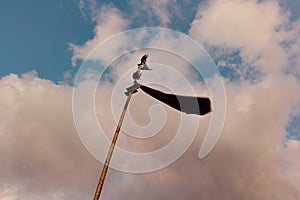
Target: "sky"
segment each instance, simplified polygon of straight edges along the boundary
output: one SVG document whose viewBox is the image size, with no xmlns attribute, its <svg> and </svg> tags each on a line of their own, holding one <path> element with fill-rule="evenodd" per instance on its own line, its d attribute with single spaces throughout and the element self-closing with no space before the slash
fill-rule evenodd
<svg viewBox="0 0 300 200">
<path fill-rule="evenodd" d="M 55 0 L 51 1 L 25 0 L 2 0 L 0 4 L 0 136 L 0 200 L 36 199 L 43 200 L 92 199 L 102 165 L 84 144 L 75 123 L 72 102 L 75 77 L 82 64 L 96 61 L 105 66 L 108 58 L 116 58 L 109 69 L 105 71 L 106 77 L 95 91 L 97 119 L 109 139 L 116 123 L 113 105 L 122 105 L 125 97 L 120 91 L 123 82 L 131 78 L 132 68 L 144 53 L 144 49 L 121 56 L 119 50 L 125 47 L 135 48 L 131 41 L 145 42 L 143 32 L 133 37 L 112 40 L 114 45 L 107 47 L 105 52 L 98 52 L 99 44 L 114 35 L 132 29 L 144 27 L 163 27 L 185 34 L 203 46 L 221 73 L 226 93 L 226 116 L 220 139 L 211 153 L 204 159 L 199 159 L 197 155 L 213 115 L 198 118 L 194 116 L 189 120 L 200 120 L 196 136 L 191 145 L 178 160 L 163 169 L 145 174 L 134 174 L 110 169 L 106 180 L 101 199 L 150 199 L 180 199 L 228 200 L 235 199 L 280 200 L 285 199 L 296 200 L 300 198 L 300 162 L 298 157 L 300 150 L 300 40 L 300 2 L 296 0 L 209 0 L 205 1 L 193 0 L 139 0 L 110 1 L 84 0 Z M 172 139 L 181 118 L 186 116 L 161 105 L 157 110 L 152 105 L 158 103 L 139 92 L 134 97 L 127 116 L 132 121 L 125 121 L 124 130 L 132 130 L 131 123 L 137 124 L 134 130 L 141 134 L 156 131 L 154 125 L 166 122 L 155 136 L 147 140 L 121 134 L 118 145 L 128 151 L 145 152 L 162 147 Z M 145 74 L 141 81 L 165 84 L 170 90 L 184 94 L 187 90 L 183 80 L 177 77 L 185 77 L 196 94 L 208 96 L 210 92 L 203 81 L 195 78 L 195 72 L 187 61 L 170 53 L 157 50 L 149 50 L 149 61 L 159 74 L 154 77 Z M 177 38 L 176 43 L 171 39 L 176 36 L 160 34 L 158 38 L 150 38 L 147 42 L 152 45 L 162 45 L 174 51 L 185 47 L 184 38 Z M 87 83 L 83 89 L 95 80 L 96 72 L 86 77 Z M 184 52 L 197 57 L 198 53 L 185 48 Z M 169 66 L 168 70 L 175 73 L 165 72 L 163 66 Z M 187 135 L 193 131 L 191 127 L 186 130 Z M 125 159 L 124 165 L 131 162 Z M 83 94 L 81 101 L 86 101 Z"/>
</svg>

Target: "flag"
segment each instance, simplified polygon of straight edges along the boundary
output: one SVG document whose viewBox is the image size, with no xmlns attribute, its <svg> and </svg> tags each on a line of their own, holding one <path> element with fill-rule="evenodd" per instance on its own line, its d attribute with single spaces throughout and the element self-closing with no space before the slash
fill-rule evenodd
<svg viewBox="0 0 300 200">
<path fill-rule="evenodd" d="M 165 93 L 161 91 L 142 85 L 141 84 L 140 88 L 143 91 L 154 98 L 164 103 L 177 110 L 184 112 L 188 114 L 205 115 L 211 111 L 211 102 L 209 98 L 203 97 L 184 96 L 172 94 Z"/>
</svg>

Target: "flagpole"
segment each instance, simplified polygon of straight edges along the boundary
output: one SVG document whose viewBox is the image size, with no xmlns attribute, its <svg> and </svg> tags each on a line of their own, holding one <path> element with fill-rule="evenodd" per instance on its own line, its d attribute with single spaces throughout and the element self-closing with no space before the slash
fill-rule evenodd
<svg viewBox="0 0 300 200">
<path fill-rule="evenodd" d="M 113 138 L 111 142 L 110 148 L 107 154 L 106 160 L 102 169 L 101 175 L 99 179 L 95 194 L 94 195 L 94 200 L 99 200 L 104 183 L 105 179 L 109 166 L 109 165 L 117 140 L 127 109 L 128 106 L 132 95 L 133 94 L 137 92 L 137 90 L 140 86 L 137 81 L 138 80 L 140 79 L 142 73 L 140 72 L 143 70 L 152 70 L 147 66 L 146 62 L 148 57 L 149 57 L 148 53 L 141 58 L 141 62 L 138 65 L 138 69 L 133 75 L 134 82 L 133 85 L 127 88 L 126 89 L 125 95 L 127 95 L 128 96 L 126 101 L 122 112 L 116 129 Z"/>
<path fill-rule="evenodd" d="M 124 107 L 122 112 L 116 129 L 111 143 L 110 148 L 107 155 L 105 163 L 102 169 L 101 176 L 100 176 L 96 191 L 94 196 L 94 200 L 99 200 L 100 196 L 104 183 L 105 179 L 108 169 L 109 165 L 113 152 L 114 148 L 116 144 L 123 121 L 132 95 L 132 92 L 130 92 L 125 103 Z"/>
</svg>

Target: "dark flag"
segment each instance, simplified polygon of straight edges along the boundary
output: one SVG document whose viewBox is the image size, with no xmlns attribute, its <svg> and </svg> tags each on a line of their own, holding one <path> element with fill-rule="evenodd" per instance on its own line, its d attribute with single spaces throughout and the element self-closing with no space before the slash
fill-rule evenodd
<svg viewBox="0 0 300 200">
<path fill-rule="evenodd" d="M 144 92 L 158 100 L 180 111 L 184 112 L 188 114 L 205 115 L 211 111 L 211 103 L 209 98 L 201 97 L 183 96 L 171 94 L 168 94 L 151 88 L 143 85 L 139 86 Z"/>
</svg>

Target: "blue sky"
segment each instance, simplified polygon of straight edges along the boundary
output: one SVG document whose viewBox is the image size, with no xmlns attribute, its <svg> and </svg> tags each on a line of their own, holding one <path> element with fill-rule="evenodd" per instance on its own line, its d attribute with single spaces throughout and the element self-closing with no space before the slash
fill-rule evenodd
<svg viewBox="0 0 300 200">
<path fill-rule="evenodd" d="M 299 11 L 300 7 L 299 1 L 297 0 L 283 0 L 280 2 L 284 5 L 282 6 L 290 10 L 291 14 L 291 20 L 296 20 L 298 19 L 300 15 L 298 11 Z"/>
<path fill-rule="evenodd" d="M 10 73 L 22 74 L 31 70 L 37 71 L 40 77 L 46 78 L 57 82 L 63 80 L 63 72 L 68 71 L 77 72 L 71 66 L 71 61 L 72 53 L 69 49 L 68 43 L 81 44 L 94 36 L 93 30 L 96 23 L 89 16 L 84 18 L 79 7 L 79 1 L 69 0 L 55 0 L 51 1 L 41 0 L 26 0 L 22 1 L 12 0 L 3 0 L 0 4 L 0 44 L 0 53 L 1 57 L 0 64 L 0 76 L 4 76 Z M 172 22 L 166 26 L 169 28 L 186 33 L 190 29 L 190 24 L 194 17 L 199 1 L 194 0 L 180 5 L 180 10 L 179 15 L 173 16 Z M 131 18 L 131 13 L 134 12 L 131 2 L 113 0 L 100 1 L 97 6 L 108 4 L 112 4 L 124 12 L 126 18 Z M 155 14 L 150 21 L 146 15 L 139 15 L 135 22 L 131 24 L 130 28 L 134 28 L 144 26 L 153 26 L 159 23 Z M 282 0 L 283 6 L 291 11 L 291 19 L 296 20 L 299 16 L 300 3 L 296 0 Z"/>
<path fill-rule="evenodd" d="M 74 77 L 81 63 L 93 47 L 110 35 L 134 28 L 152 26 L 166 27 L 186 34 L 202 44 L 212 57 L 219 68 L 227 87 L 228 105 L 228 115 L 221 139 L 210 157 L 200 162 L 194 155 L 200 149 L 197 140 L 185 155 L 169 168 L 153 174 L 140 175 L 124 174 L 111 170 L 108 180 L 108 186 L 120 188 L 119 192 L 107 189 L 103 199 L 118 199 L 125 197 L 129 199 L 171 199 L 180 198 L 183 193 L 185 199 L 243 199 L 244 195 L 252 199 L 267 200 L 274 195 L 281 199 L 299 200 L 300 194 L 300 163 L 298 158 L 300 149 L 300 97 L 299 93 L 300 83 L 299 77 L 295 76 L 300 74 L 300 0 L 261 0 L 257 1 L 241 0 L 224 1 L 220 0 L 152 0 L 100 0 L 1 0 L 0 5 L 0 107 L 0 162 L 5 164 L 0 166 L 0 199 L 43 199 L 61 200 L 70 199 L 88 199 L 93 192 L 99 170 L 99 163 L 91 157 L 80 142 L 75 130 L 71 106 L 72 92 L 72 83 L 65 79 L 66 71 Z M 109 112 L 111 107 L 102 104 L 103 112 Z M 203 124 L 208 123 L 208 119 L 203 117 Z M 76 66 L 72 66 L 72 59 L 76 61 Z M 109 120 L 105 118 L 104 122 L 109 124 Z M 104 92 L 111 90 L 108 86 Z"/>
<path fill-rule="evenodd" d="M 72 52 L 68 48 L 68 43 L 71 42 L 79 44 L 92 37 L 94 24 L 90 22 L 85 21 L 82 16 L 79 7 L 79 2 L 70 0 L 66 1 L 55 0 L 51 1 L 28 0 L 24 1 L 6 0 L 0 2 L 0 34 L 1 36 L 0 41 L 1 45 L 0 50 L 1 57 L 0 64 L 0 75 L 4 76 L 10 73 L 15 73 L 19 74 L 34 70 L 38 72 L 39 76 L 55 81 L 59 81 L 63 79 L 63 71 L 72 70 L 71 61 Z"/>
<path fill-rule="evenodd" d="M 79 6 L 79 1 L 69 0 L 55 0 L 51 1 L 41 0 L 27 0 L 23 1 L 11 0 L 5 0 L 0 2 L 0 44 L 0 53 L 1 57 L 0 64 L 0 76 L 4 76 L 10 73 L 21 74 L 33 70 L 37 71 L 40 77 L 46 78 L 57 82 L 63 80 L 63 73 L 66 71 L 76 72 L 76 69 L 72 68 L 71 63 L 72 52 L 69 49 L 68 43 L 80 44 L 93 37 L 94 33 L 93 31 L 95 23 L 87 13 L 87 17 L 83 16 Z M 174 19 L 168 27 L 183 32 L 187 31 L 196 11 L 198 1 L 192 1 L 189 3 L 182 5 L 182 16 L 174 16 Z M 100 7 L 104 4 L 112 4 L 122 10 L 127 17 L 131 19 L 131 13 L 134 11 L 130 3 L 125 1 L 102 1 L 97 5 Z M 140 16 L 131 26 L 131 28 L 141 27 L 146 25 L 153 26 L 158 23 L 158 20 L 154 15 L 151 21 L 147 20 L 144 14 L 144 18 Z"/>
</svg>

